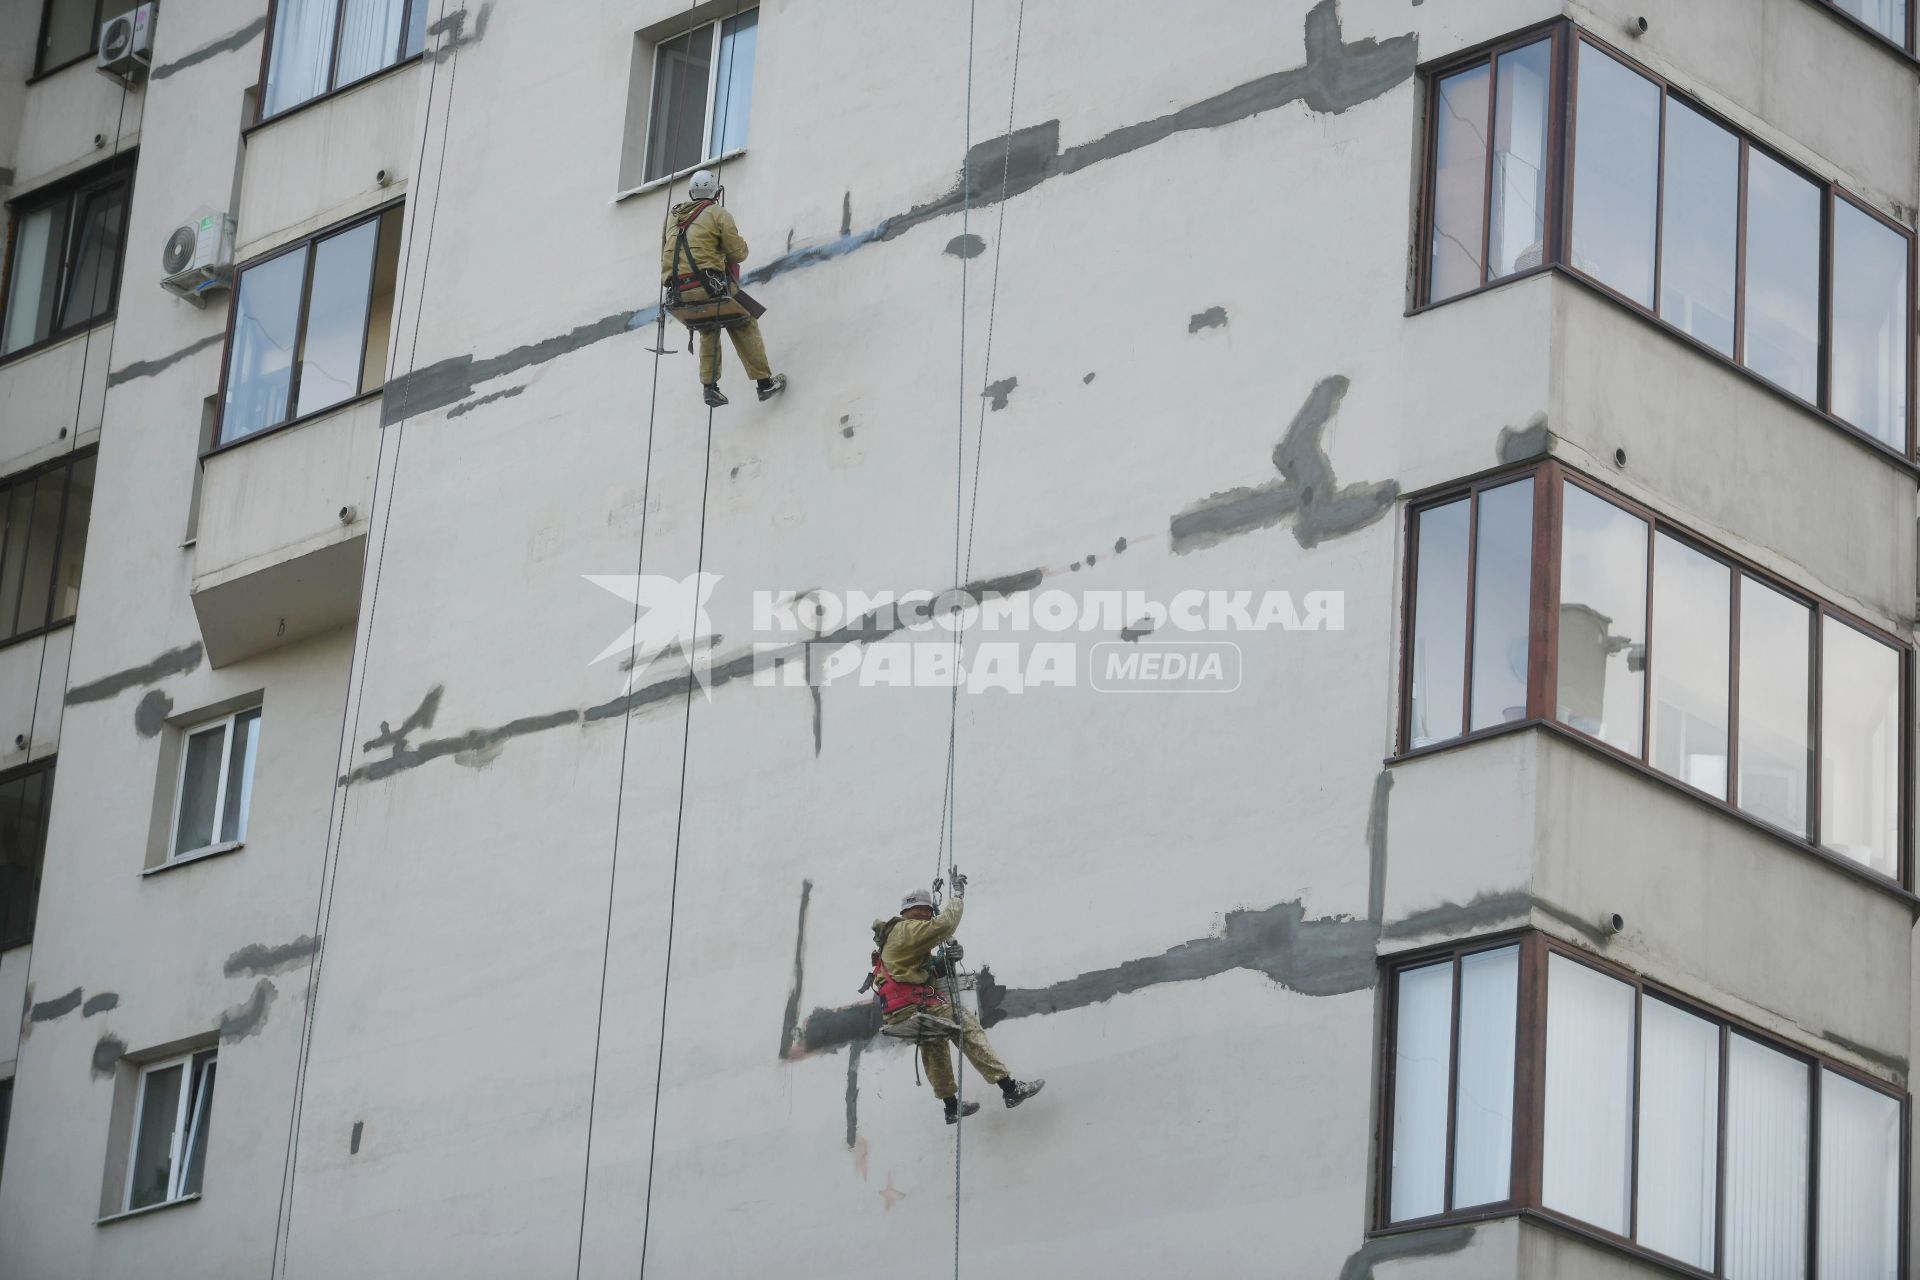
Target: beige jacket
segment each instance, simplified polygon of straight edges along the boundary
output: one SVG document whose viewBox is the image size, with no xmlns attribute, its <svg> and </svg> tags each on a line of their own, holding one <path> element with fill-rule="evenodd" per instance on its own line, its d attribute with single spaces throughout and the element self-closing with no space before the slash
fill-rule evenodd
<svg viewBox="0 0 1920 1280">
<path fill-rule="evenodd" d="M 928 966 L 933 950 L 956 933 L 963 911 L 963 896 L 953 895 L 943 911 L 930 920 L 920 921 L 897 916 L 890 919 L 876 919 L 873 926 L 876 944 L 880 946 L 882 963 L 895 981 L 908 984 L 923 984 L 930 981 Z"/>
<path fill-rule="evenodd" d="M 664 231 L 661 256 L 662 281 L 700 269 L 724 271 L 731 265 L 744 262 L 748 256 L 748 246 L 730 213 L 716 203 L 709 203 L 687 227 L 687 246 L 694 265 L 688 266 L 686 254 L 682 254 L 677 265 L 674 260 L 681 223 L 701 202 L 687 201 L 673 205 Z"/>
</svg>

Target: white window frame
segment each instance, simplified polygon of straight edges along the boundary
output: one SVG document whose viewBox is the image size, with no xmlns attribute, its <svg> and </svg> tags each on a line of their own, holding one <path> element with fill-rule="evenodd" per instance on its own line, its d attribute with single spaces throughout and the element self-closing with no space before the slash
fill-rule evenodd
<svg viewBox="0 0 1920 1280">
<path fill-rule="evenodd" d="M 248 762 L 257 759 L 259 725 L 263 718 L 263 706 L 255 704 L 182 729 L 169 824 L 167 863 L 240 848 L 245 842 L 247 820 L 250 816 L 251 770 L 240 798 L 241 818 L 235 839 L 221 842 L 218 837 L 224 825 L 233 728 L 239 717 L 255 714 L 255 734 L 249 740 Z M 211 833 L 217 838 L 205 845 L 186 850 L 178 849 L 179 823 L 191 739 L 216 728 L 223 730 Z"/>
<path fill-rule="evenodd" d="M 743 7 L 736 13 L 717 18 L 705 24 L 710 36 L 709 61 L 709 78 L 706 90 L 702 130 L 702 157 L 691 166 L 644 179 L 641 189 L 671 180 L 722 158 L 719 154 L 707 154 L 713 143 L 712 134 L 721 56 L 721 30 L 724 23 L 762 6 L 756 4 Z M 659 60 L 664 46 L 682 37 L 674 36 L 656 43 L 653 50 L 652 85 L 658 86 L 660 73 Z M 641 152 L 644 178 L 645 157 L 650 154 L 651 142 L 656 122 L 649 102 L 649 115 L 646 135 Z M 735 155 L 745 150 L 744 146 L 728 154 Z"/>
<path fill-rule="evenodd" d="M 193 1147 L 193 1141 L 206 1122 L 205 1107 L 199 1104 L 206 1092 L 196 1088 L 195 1064 L 204 1059 L 210 1073 L 217 1067 L 217 1049 L 203 1049 L 143 1065 L 136 1080 L 133 1122 L 128 1134 L 125 1183 L 120 1203 L 122 1212 L 134 1212 L 132 1198 L 138 1165 L 140 1135 L 146 1102 L 148 1078 L 154 1073 L 176 1067 L 182 1067 L 182 1079 L 169 1158 L 167 1197 L 153 1205 L 143 1206 L 141 1212 L 189 1198 L 180 1191 L 186 1176 L 186 1164 Z"/>
</svg>

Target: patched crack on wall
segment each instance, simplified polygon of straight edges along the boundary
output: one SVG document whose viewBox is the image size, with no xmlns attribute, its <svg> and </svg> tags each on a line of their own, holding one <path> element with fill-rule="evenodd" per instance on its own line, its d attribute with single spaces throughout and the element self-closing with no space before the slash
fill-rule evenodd
<svg viewBox="0 0 1920 1280">
<path fill-rule="evenodd" d="M 783 1016 L 780 1056 L 785 1058 L 794 1048 L 804 976 L 804 951 L 807 920 L 813 884 L 812 879 L 803 879 L 798 915 L 793 970 L 793 980 Z"/>
<path fill-rule="evenodd" d="M 1498 433 L 1496 453 L 1501 463 L 1515 462 L 1546 454 L 1549 450 L 1552 437 L 1548 427 L 1548 419 L 1545 412 L 1538 412 L 1530 419 L 1525 427 L 1506 426 Z"/>
<path fill-rule="evenodd" d="M 1413 912 L 1382 927 L 1381 935 L 1384 939 L 1395 940 L 1420 937 L 1428 934 L 1464 932 L 1487 926 L 1523 920 L 1530 914 L 1533 904 L 1530 896 L 1523 888 L 1503 891 L 1490 891 L 1477 895 L 1465 904 L 1445 902 Z"/>
<path fill-rule="evenodd" d="M 1226 310 L 1220 306 L 1214 306 L 1191 316 L 1188 323 L 1187 332 L 1193 334 L 1206 329 L 1227 327 L 1228 319 Z"/>
<path fill-rule="evenodd" d="M 157 736 L 165 726 L 167 718 L 171 713 L 174 705 L 170 696 L 162 690 L 154 689 L 145 694 L 135 708 L 133 722 L 137 734 L 145 739 Z"/>
<path fill-rule="evenodd" d="M 1377 1263 L 1452 1254 L 1463 1250 L 1473 1240 L 1476 1229 L 1472 1226 L 1454 1226 L 1369 1240 L 1347 1258 L 1339 1273 L 1338 1280 L 1376 1280 L 1375 1267 Z"/>
<path fill-rule="evenodd" d="M 239 50 L 249 44 L 265 30 L 267 17 L 263 14 L 246 25 L 173 61 L 154 67 L 150 73 L 150 78 L 155 81 L 166 79 L 175 74 L 225 53 Z"/>
<path fill-rule="evenodd" d="M 121 1001 L 117 992 L 102 992 L 86 999 L 81 1009 L 83 1018 L 89 1018 L 116 1009 Z"/>
<path fill-rule="evenodd" d="M 457 418 L 488 404 L 519 396 L 527 390 L 527 384 L 521 384 L 469 400 L 457 405 L 450 409 L 447 415 L 449 419 Z"/>
<path fill-rule="evenodd" d="M 495 0 L 485 0 L 477 12 L 473 30 L 469 35 L 464 27 L 469 13 L 464 5 L 428 26 L 427 34 L 434 37 L 444 34 L 449 37 L 428 53 L 429 59 L 435 62 L 444 61 L 462 49 L 478 43 L 485 36 Z"/>
<path fill-rule="evenodd" d="M 110 1079 L 115 1075 L 119 1061 L 127 1052 L 127 1043 L 118 1036 L 108 1033 L 102 1035 L 91 1052 L 90 1073 L 94 1080 Z"/>
<path fill-rule="evenodd" d="M 29 1014 L 29 1021 L 36 1024 L 56 1020 L 81 1007 L 85 995 L 82 987 L 76 987 L 70 991 L 58 997 L 32 1004 Z"/>
<path fill-rule="evenodd" d="M 226 336 L 223 331 L 202 338 L 183 348 L 163 356 L 147 360 L 133 362 L 109 374 L 107 384 L 111 388 L 136 379 L 152 376 L 161 372 L 198 352 L 223 343 Z"/>
<path fill-rule="evenodd" d="M 254 977 L 280 973 L 309 961 L 318 949 L 318 939 L 312 936 L 303 935 L 290 942 L 276 945 L 254 943 L 240 947 L 227 958 L 223 965 L 223 974 L 228 977 Z"/>
<path fill-rule="evenodd" d="M 1295 540 L 1308 550 L 1325 540 L 1354 532 L 1384 517 L 1400 494 L 1400 486 L 1392 480 L 1339 486 L 1323 442 L 1324 433 L 1349 389 L 1349 380 L 1340 374 L 1323 378 L 1313 389 L 1273 451 L 1272 463 L 1282 479 L 1216 493 L 1170 518 L 1171 547 L 1177 555 L 1209 547 L 1237 535 L 1268 528 L 1291 518 Z"/>
<path fill-rule="evenodd" d="M 989 400 L 991 409 L 997 411 L 1006 408 L 1010 396 L 1018 385 L 1018 377 L 1010 376 L 987 384 L 981 396 Z"/>
<path fill-rule="evenodd" d="M 198 668 L 204 655 L 202 645 L 197 641 L 189 645 L 167 651 L 148 663 L 120 671 L 84 684 L 70 687 L 63 701 L 70 706 L 109 699 L 126 690 L 151 684 L 167 676 L 190 673 Z"/>
<path fill-rule="evenodd" d="M 271 1007 L 277 996 L 277 989 L 269 979 L 262 977 L 257 981 L 251 994 L 246 1001 L 225 1011 L 220 1018 L 219 1037 L 223 1044 L 236 1042 L 257 1034 L 265 1025 Z"/>
<path fill-rule="evenodd" d="M 980 236 L 970 233 L 964 233 L 951 238 L 943 248 L 944 253 L 964 259 L 972 259 L 984 252 L 985 242 Z"/>
</svg>

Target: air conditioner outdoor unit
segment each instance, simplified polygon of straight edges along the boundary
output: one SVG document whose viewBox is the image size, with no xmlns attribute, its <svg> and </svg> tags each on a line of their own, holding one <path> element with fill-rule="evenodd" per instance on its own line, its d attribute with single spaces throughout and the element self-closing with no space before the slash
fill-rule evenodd
<svg viewBox="0 0 1920 1280">
<path fill-rule="evenodd" d="M 96 70 L 128 84 L 143 77 L 151 61 L 153 27 L 156 4 L 145 3 L 103 24 L 100 32 Z"/>
<path fill-rule="evenodd" d="M 217 212 L 176 228 L 168 239 L 163 252 L 163 287 L 198 306 L 205 306 L 205 293 L 231 287 L 235 223 L 231 215 Z"/>
</svg>

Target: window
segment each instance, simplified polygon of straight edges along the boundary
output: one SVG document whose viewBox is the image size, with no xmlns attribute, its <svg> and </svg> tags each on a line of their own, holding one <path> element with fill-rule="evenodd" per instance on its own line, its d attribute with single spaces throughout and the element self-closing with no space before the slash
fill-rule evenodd
<svg viewBox="0 0 1920 1280">
<path fill-rule="evenodd" d="M 1905 1100 L 1877 1081 L 1787 1046 L 1535 933 L 1391 962 L 1386 1157 L 1381 1227 L 1511 1205 L 1579 1224 L 1633 1249 L 1711 1276 L 1890 1280 L 1900 1274 Z M 1498 975 L 1498 1016 L 1475 1016 L 1470 1006 L 1470 965 Z M 1483 1181 L 1463 1180 L 1463 1140 L 1500 1150 Z M 1470 1062 L 1494 1065 L 1470 1106 L 1464 1082 Z M 1455 1198 L 1446 1200 L 1449 1143 Z"/>
<path fill-rule="evenodd" d="M 1543 264 L 1561 268 L 1883 446 L 1909 456 L 1914 445 L 1910 379 L 1913 234 L 1839 189 L 1789 164 L 1590 36 L 1562 23 L 1441 68 L 1430 79 L 1427 189 L 1423 212 L 1420 302 L 1439 303 Z M 1906 29 L 1904 0 L 1830 0 L 1844 10 L 1871 11 Z M 1555 139 L 1571 154 L 1554 155 Z"/>
<path fill-rule="evenodd" d="M 90 451 L 0 482 L 0 643 L 37 634 L 49 627 L 72 619 L 76 611 L 85 557 L 97 454 Z"/>
<path fill-rule="evenodd" d="M 100 29 L 106 22 L 135 8 L 140 0 L 45 0 L 34 75 L 44 75 L 93 56 L 97 52 Z"/>
<path fill-rule="evenodd" d="M 260 96 L 262 120 L 327 93 L 355 83 L 419 54 L 423 48 L 427 9 L 426 0 L 274 0 L 265 82 Z"/>
<path fill-rule="evenodd" d="M 126 228 L 132 169 L 130 161 L 119 161 L 76 182 L 21 198 L 12 208 L 4 309 L 0 311 L 0 356 L 9 355 L 77 333 L 112 316 L 115 306 Z"/>
<path fill-rule="evenodd" d="M 384 384 L 390 321 L 397 276 L 402 207 L 393 207 L 246 265 L 238 273 L 234 291 L 217 445 L 225 445 L 377 390 Z"/>
<path fill-rule="evenodd" d="M 48 804 L 52 788 L 53 761 L 47 759 L 0 776 L 0 950 L 25 945 L 32 941 L 47 835 Z"/>
<path fill-rule="evenodd" d="M 691 169 L 744 147 L 748 130 L 759 10 L 755 7 L 723 20 L 707 23 L 657 45 L 652 64 L 652 86 L 641 184 Z"/>
<path fill-rule="evenodd" d="M 1815 3 L 1825 4 L 1855 20 L 1883 38 L 1905 49 L 1913 50 L 1913 33 L 1909 27 L 1908 0 L 1814 0 Z"/>
<path fill-rule="evenodd" d="M 1409 513 L 1411 599 L 1407 608 L 1402 748 L 1415 750 L 1515 723 L 1551 720 L 1683 787 L 1886 879 L 1907 883 L 1903 778 L 1910 658 L 1907 645 L 1759 573 L 1645 510 L 1552 463 L 1416 502 Z"/>
<path fill-rule="evenodd" d="M 141 1069 L 136 1085 L 136 1103 L 129 1157 L 124 1208 L 129 1211 L 147 1208 L 199 1194 L 202 1187 L 217 1065 L 215 1050 L 206 1050 L 149 1064 Z"/>
<path fill-rule="evenodd" d="M 185 730 L 183 737 L 169 858 L 178 858 L 219 846 L 230 846 L 244 841 L 259 740 L 261 708 L 255 707 Z"/>
</svg>

